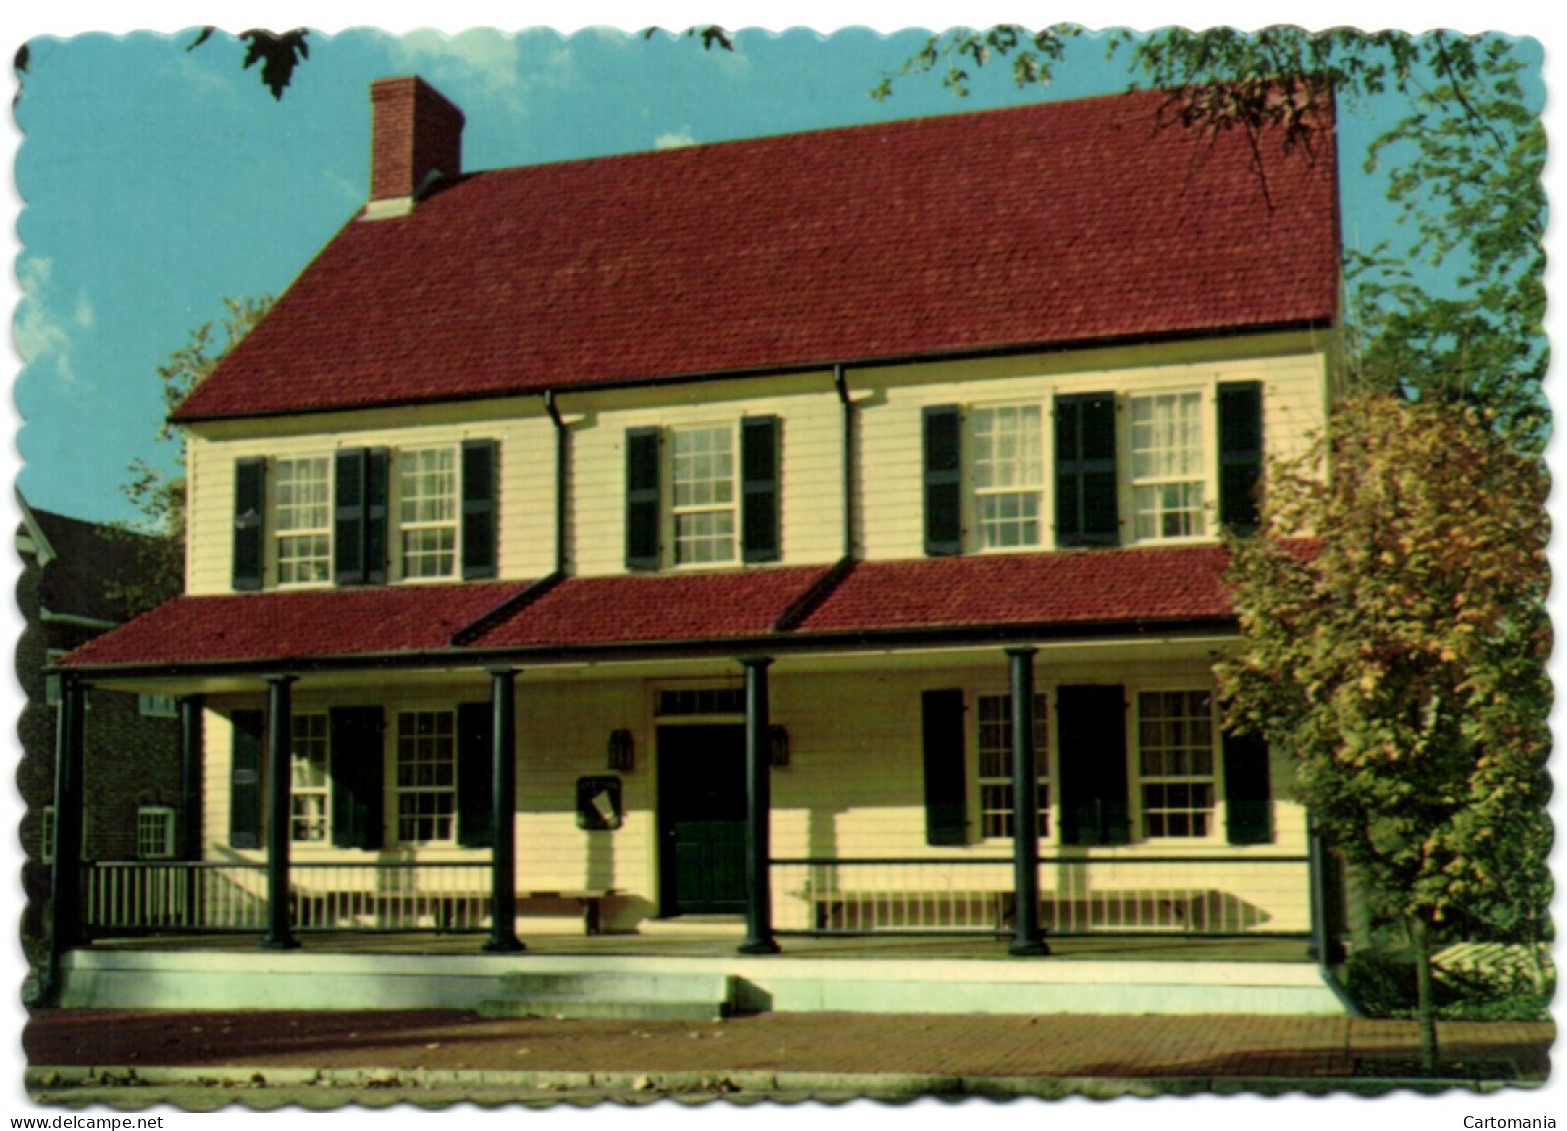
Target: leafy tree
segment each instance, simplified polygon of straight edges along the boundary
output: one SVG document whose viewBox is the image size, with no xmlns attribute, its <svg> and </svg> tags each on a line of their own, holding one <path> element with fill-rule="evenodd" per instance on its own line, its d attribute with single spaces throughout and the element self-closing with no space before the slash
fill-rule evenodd
<svg viewBox="0 0 1567 1131">
<path fill-rule="evenodd" d="M 1549 651 L 1546 477 L 1539 463 L 1500 439 L 1496 417 L 1454 399 L 1411 402 L 1388 394 L 1364 394 L 1342 402 L 1310 456 L 1271 468 L 1259 537 L 1232 540 L 1234 600 L 1241 626 L 1242 651 L 1216 669 L 1230 724 L 1261 734 L 1295 763 L 1297 795 L 1361 880 L 1373 914 L 1407 923 L 1417 963 L 1424 1061 L 1434 1068 L 1435 1044 L 1429 956 L 1431 931 L 1455 915 L 1489 924 L 1494 935 L 1536 942 L 1548 931 L 1550 822 L 1547 814 L 1550 688 L 1545 666 Z M 1332 532 L 1319 542 L 1301 542 L 1301 531 Z"/>
<path fill-rule="evenodd" d="M 151 461 L 138 457 L 127 467 L 129 478 L 120 490 L 140 514 L 139 521 L 114 523 L 103 529 L 103 536 L 138 559 L 137 581 L 128 583 L 109 582 L 107 596 L 126 605 L 130 614 L 147 610 L 178 594 L 183 586 L 185 535 L 185 488 L 183 443 L 173 460 L 179 472 L 169 476 Z M 165 409 L 170 413 L 267 312 L 272 300 L 265 296 L 258 298 L 224 298 L 225 315 L 190 330 L 186 343 L 157 368 Z M 179 429 L 166 418 L 157 435 L 158 442 L 180 444 Z"/>
</svg>

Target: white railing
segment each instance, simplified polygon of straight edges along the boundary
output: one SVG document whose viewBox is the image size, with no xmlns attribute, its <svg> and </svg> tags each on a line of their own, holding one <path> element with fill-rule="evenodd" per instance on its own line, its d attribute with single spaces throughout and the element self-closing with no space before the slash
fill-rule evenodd
<svg viewBox="0 0 1567 1131">
<path fill-rule="evenodd" d="M 1305 934 L 1309 928 L 1308 865 L 1307 857 L 1127 857 L 1119 859 L 1046 856 L 1038 867 L 1040 927 L 1054 934 L 1154 933 L 1190 935 Z M 818 934 L 915 933 L 1005 933 L 1014 927 L 1016 900 L 1012 860 L 992 857 L 903 859 L 775 859 L 771 865 L 774 922 L 779 931 Z"/>
<path fill-rule="evenodd" d="M 345 864 L 301 863 L 290 866 L 290 924 L 300 930 L 453 931 L 481 930 L 488 926 L 490 870 L 486 863 L 399 863 Z M 91 933 L 262 930 L 267 922 L 268 878 L 266 864 L 215 862 L 100 862 L 84 865 L 83 897 L 86 927 Z"/>
</svg>

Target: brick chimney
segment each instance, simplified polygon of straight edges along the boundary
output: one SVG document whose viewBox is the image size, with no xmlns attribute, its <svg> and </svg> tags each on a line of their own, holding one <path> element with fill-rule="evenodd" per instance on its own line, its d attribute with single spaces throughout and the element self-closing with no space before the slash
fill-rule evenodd
<svg viewBox="0 0 1567 1131">
<path fill-rule="evenodd" d="M 372 122 L 370 191 L 366 219 L 407 214 L 437 173 L 448 179 L 461 174 L 461 138 L 465 117 L 455 105 L 416 75 L 379 79 L 371 84 Z"/>
</svg>

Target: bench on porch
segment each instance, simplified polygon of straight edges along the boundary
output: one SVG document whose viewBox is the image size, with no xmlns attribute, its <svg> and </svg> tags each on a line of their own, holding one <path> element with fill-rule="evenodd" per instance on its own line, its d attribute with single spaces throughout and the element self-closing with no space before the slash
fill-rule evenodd
<svg viewBox="0 0 1567 1131">
<path fill-rule="evenodd" d="M 297 925 L 328 925 L 346 914 L 372 917 L 380 927 L 395 923 L 412 926 L 423 916 L 433 920 L 433 928 L 440 932 L 475 928 L 488 914 L 492 892 L 479 889 L 416 892 L 301 890 L 297 887 L 291 893 L 291 918 Z M 530 899 L 575 902 L 582 910 L 584 935 L 600 935 L 602 928 L 602 908 L 605 901 L 619 892 L 613 888 L 574 889 L 554 888 L 525 888 L 515 892 L 519 906 Z"/>
<path fill-rule="evenodd" d="M 988 929 L 1002 935 L 1013 927 L 1016 917 L 1016 893 L 1009 888 L 977 889 L 948 892 L 927 891 L 814 889 L 808 887 L 793 894 L 811 904 L 813 926 L 816 931 L 935 930 L 946 928 Z M 1110 929 L 1202 931 L 1216 927 L 1212 920 L 1223 916 L 1224 894 L 1210 889 L 1108 889 L 1078 894 L 1040 892 L 1040 924 L 1044 929 L 1065 930 L 1088 928 Z"/>
</svg>

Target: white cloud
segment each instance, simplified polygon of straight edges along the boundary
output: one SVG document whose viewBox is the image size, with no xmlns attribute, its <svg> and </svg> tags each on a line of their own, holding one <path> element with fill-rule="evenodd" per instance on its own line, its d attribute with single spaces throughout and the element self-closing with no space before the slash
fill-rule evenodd
<svg viewBox="0 0 1567 1131">
<path fill-rule="evenodd" d="M 413 69 L 427 72 L 434 81 L 474 83 L 480 93 L 500 99 L 513 113 L 525 109 L 523 96 L 528 82 L 539 81 L 543 76 L 536 72 L 525 77 L 517 38 L 492 29 L 471 29 L 452 36 L 434 30 L 423 29 L 406 34 L 397 40 L 397 54 Z"/>
<path fill-rule="evenodd" d="M 17 268 L 23 294 L 14 319 L 14 341 L 19 352 L 29 365 L 53 368 L 62 387 L 75 387 L 79 381 L 73 363 L 73 334 L 94 326 L 96 319 L 94 307 L 85 294 L 79 294 L 74 303 L 60 303 L 52 291 L 58 289 L 52 285 L 53 261 L 45 257 L 22 258 Z M 69 306 L 70 314 L 58 313 Z"/>
<path fill-rule="evenodd" d="M 689 126 L 679 131 L 661 133 L 656 137 L 654 142 L 655 148 L 660 150 L 692 146 L 698 143 L 690 131 Z"/>
</svg>

